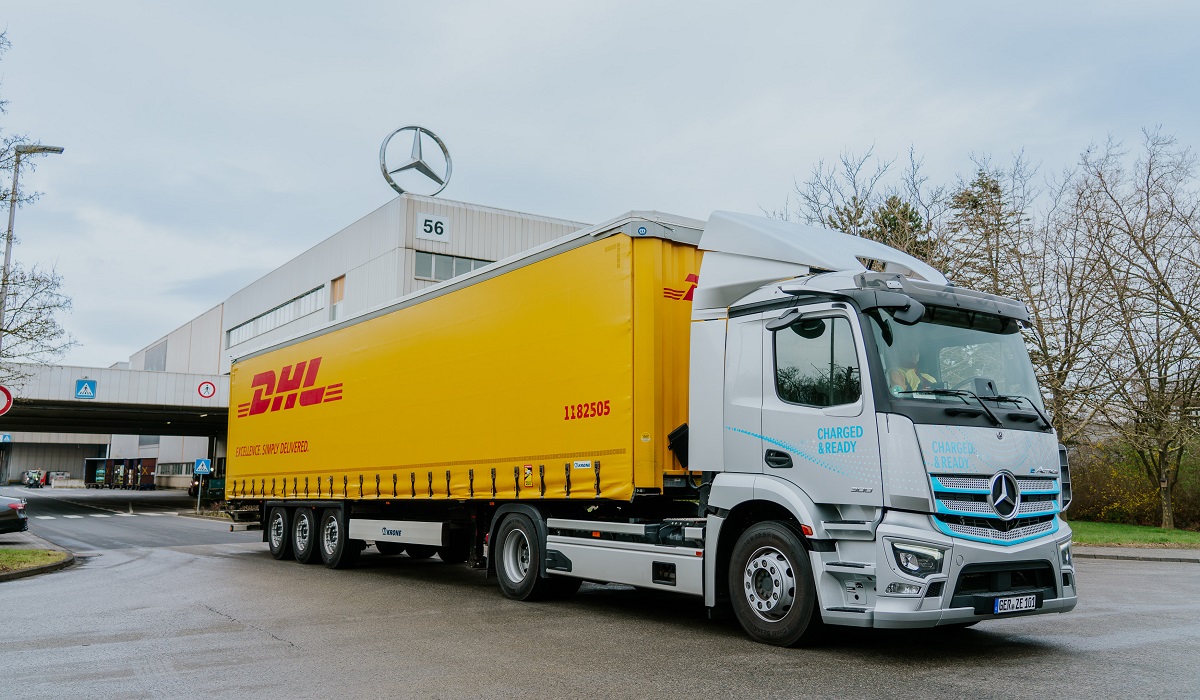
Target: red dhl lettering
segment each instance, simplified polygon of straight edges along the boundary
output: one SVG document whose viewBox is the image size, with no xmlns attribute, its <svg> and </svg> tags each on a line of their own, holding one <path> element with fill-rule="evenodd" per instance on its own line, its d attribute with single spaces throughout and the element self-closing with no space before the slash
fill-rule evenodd
<svg viewBox="0 0 1200 700">
<path fill-rule="evenodd" d="M 676 289 L 664 287 L 663 291 L 664 297 L 676 300 L 689 301 L 693 300 L 694 291 L 698 283 L 698 276 L 695 274 L 688 274 L 685 279 L 685 283 L 689 286 L 685 289 Z"/>
<path fill-rule="evenodd" d="M 304 407 L 342 399 L 342 383 L 323 386 L 315 386 L 322 359 L 320 356 L 312 359 L 283 367 L 278 374 L 273 370 L 256 374 L 252 381 L 253 396 L 250 401 L 238 405 L 238 419 L 268 412 L 293 409 L 298 405 Z"/>
</svg>

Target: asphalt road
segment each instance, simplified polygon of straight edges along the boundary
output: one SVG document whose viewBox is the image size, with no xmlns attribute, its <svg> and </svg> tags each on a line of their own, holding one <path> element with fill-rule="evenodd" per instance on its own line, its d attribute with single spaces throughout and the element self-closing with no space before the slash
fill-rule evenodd
<svg viewBox="0 0 1200 700">
<path fill-rule="evenodd" d="M 1070 614 L 986 622 L 970 630 L 905 632 L 843 631 L 813 649 L 780 649 L 749 642 L 734 621 L 707 621 L 702 605 L 692 599 L 619 587 L 587 586 L 569 601 L 530 604 L 507 601 L 480 572 L 439 562 L 365 553 L 359 569 L 341 571 L 272 560 L 264 544 L 231 539 L 221 544 L 110 549 L 81 557 L 78 565 L 57 573 L 0 584 L 0 665 L 5 689 L 22 698 L 658 698 L 1039 698 L 1182 698 L 1200 695 L 1200 567 L 1194 564 L 1079 560 L 1081 604 Z M 128 519 L 152 527 L 168 519 Z"/>
<path fill-rule="evenodd" d="M 30 532 L 74 552 L 146 547 L 174 546 L 261 541 L 261 532 L 229 532 L 228 522 L 179 515 L 193 512 L 196 503 L 179 490 L 139 491 L 6 487 L 0 489 L 0 494 L 27 499 Z"/>
</svg>

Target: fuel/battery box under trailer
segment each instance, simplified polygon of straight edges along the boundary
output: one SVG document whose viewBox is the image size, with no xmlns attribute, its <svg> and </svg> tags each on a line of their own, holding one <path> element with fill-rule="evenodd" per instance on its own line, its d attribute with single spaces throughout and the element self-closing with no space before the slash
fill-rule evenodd
<svg viewBox="0 0 1200 700">
<path fill-rule="evenodd" d="M 364 549 L 487 568 L 507 597 L 525 600 L 572 593 L 585 579 L 700 595 L 710 607 L 730 605 L 752 638 L 789 645 L 816 634 L 815 621 L 863 626 L 927 626 L 1071 609 L 1075 600 L 1068 528 L 1057 515 L 1069 501 L 1069 477 L 1052 431 L 1040 423 L 1040 401 L 941 390 L 905 396 L 880 387 L 889 351 L 870 328 L 877 318 L 904 334 L 954 344 L 956 321 L 929 318 L 941 305 L 1019 324 L 1024 308 L 1020 303 L 949 287 L 940 273 L 905 255 L 869 241 L 755 217 L 717 213 L 707 223 L 653 212 L 632 213 L 239 359 L 232 366 L 226 497 L 233 508 L 257 508 L 272 555 L 337 568 L 350 567 Z M 833 351 L 819 389 L 793 395 L 796 368 L 782 366 L 797 337 Z M 993 508 L 995 484 L 1027 493 L 1025 511 Z M 952 431 L 957 458 L 950 474 L 939 474 L 934 453 Z M 971 378 L 973 388 L 1014 384 L 1006 376 Z M 985 442 L 991 433 L 1012 435 L 1007 450 Z M 888 265 L 884 274 L 866 272 L 862 258 Z M 994 427 L 977 420 L 980 413 L 1003 416 Z"/>
</svg>

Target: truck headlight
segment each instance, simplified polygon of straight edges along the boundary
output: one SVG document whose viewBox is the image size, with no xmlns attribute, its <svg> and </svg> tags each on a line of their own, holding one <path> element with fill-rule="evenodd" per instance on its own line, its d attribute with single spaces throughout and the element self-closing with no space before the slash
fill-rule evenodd
<svg viewBox="0 0 1200 700">
<path fill-rule="evenodd" d="M 941 572 L 944 558 L 944 551 L 936 548 L 916 545 L 891 542 L 891 546 L 894 558 L 901 571 L 909 575 L 920 578 Z"/>
<path fill-rule="evenodd" d="M 1062 567 L 1073 567 L 1073 562 L 1071 548 L 1071 541 L 1067 540 L 1059 545 L 1060 557 L 1060 562 Z"/>
</svg>

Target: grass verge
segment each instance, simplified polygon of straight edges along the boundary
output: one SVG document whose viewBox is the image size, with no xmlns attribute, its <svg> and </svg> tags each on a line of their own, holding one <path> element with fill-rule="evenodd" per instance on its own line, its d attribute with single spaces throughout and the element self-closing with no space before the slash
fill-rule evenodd
<svg viewBox="0 0 1200 700">
<path fill-rule="evenodd" d="M 1171 530 L 1153 527 L 1082 521 L 1069 521 L 1073 533 L 1073 542 L 1078 545 L 1168 548 L 1179 548 L 1200 549 L 1200 532 L 1175 529 Z"/>
<path fill-rule="evenodd" d="M 55 550 L 35 549 L 16 549 L 0 548 L 0 573 L 7 573 L 59 562 L 67 559 L 67 553 Z"/>
</svg>

